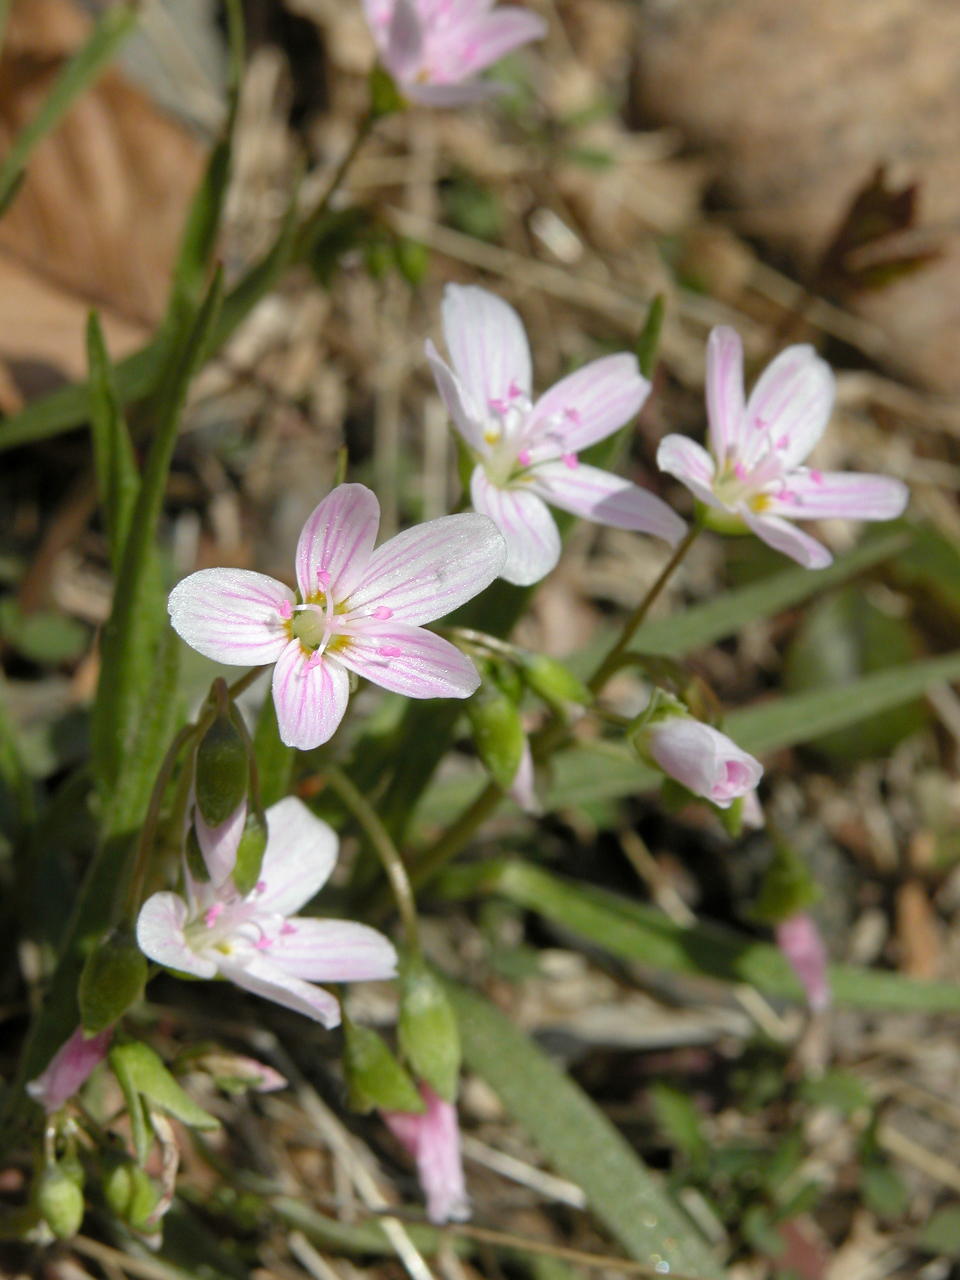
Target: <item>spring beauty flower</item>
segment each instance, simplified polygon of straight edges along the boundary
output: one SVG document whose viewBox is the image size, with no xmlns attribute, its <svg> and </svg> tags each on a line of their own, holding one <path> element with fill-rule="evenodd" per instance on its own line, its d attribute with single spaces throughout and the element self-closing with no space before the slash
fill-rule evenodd
<svg viewBox="0 0 960 1280">
<path fill-rule="evenodd" d="M 822 436 L 831 414 L 835 391 L 833 372 L 809 345 L 793 345 L 782 351 L 765 370 L 744 402 L 742 342 L 736 332 L 726 326 L 713 329 L 708 342 L 706 390 L 709 451 L 682 435 L 668 435 L 660 444 L 657 461 L 660 468 L 678 478 L 704 505 L 733 515 L 769 545 L 808 568 L 824 568 L 833 558 L 823 545 L 791 524 L 791 520 L 835 517 L 862 520 L 887 520 L 902 514 L 910 495 L 905 485 L 896 479 L 872 474 L 824 472 L 801 465 Z"/>
<path fill-rule="evenodd" d="M 181 581 L 171 592 L 168 607 L 173 627 L 192 648 L 217 662 L 247 665 L 275 663 L 272 688 L 281 738 L 287 745 L 306 750 L 328 741 L 338 726 L 348 705 L 350 672 L 411 698 L 470 697 L 480 682 L 474 665 L 457 647 L 419 625 L 444 616 L 480 592 L 500 574 L 505 554 L 503 539 L 490 519 L 470 513 L 446 516 L 406 530 L 374 550 L 380 515 L 377 497 L 362 484 L 342 484 L 316 507 L 301 531 L 296 554 L 297 595 L 283 583 L 254 571 L 224 568 L 201 570 Z"/>
<path fill-rule="evenodd" d="M 113 1032 L 112 1026 L 89 1037 L 79 1025 L 53 1057 L 41 1075 L 26 1085 L 26 1093 L 49 1114 L 58 1110 L 82 1087 L 97 1065 L 105 1059 Z"/>
<path fill-rule="evenodd" d="M 339 845 L 335 833 L 297 798 L 288 796 L 266 811 L 268 835 L 258 885 L 246 896 L 239 895 L 231 879 L 200 881 L 185 870 L 185 895 L 167 891 L 154 894 L 142 905 L 137 924 L 137 942 L 148 958 L 175 971 L 206 979 L 220 976 L 249 991 L 333 1028 L 341 1021 L 338 1000 L 316 984 L 385 979 L 396 975 L 396 953 L 390 941 L 373 929 L 355 922 L 298 916 L 293 914 L 314 896 L 332 873 Z"/>
<path fill-rule="evenodd" d="M 831 994 L 827 969 L 827 952 L 819 929 L 813 918 L 805 912 L 798 912 L 775 926 L 776 944 L 785 957 L 802 985 L 811 1011 L 820 1012 L 828 1008 L 831 1002 Z"/>
<path fill-rule="evenodd" d="M 456 106 L 487 98 L 498 92 L 498 85 L 476 79 L 479 73 L 513 50 L 546 34 L 546 25 L 540 17 L 520 7 L 505 5 L 494 8 L 493 0 L 364 0 L 365 14 L 384 65 L 409 100 L 435 106 Z"/>
<path fill-rule="evenodd" d="M 456 428 L 475 462 L 470 485 L 473 508 L 491 517 L 506 538 L 508 557 L 501 576 L 516 585 L 530 585 L 543 577 L 558 563 L 561 539 L 547 503 L 597 522 L 656 535 L 675 545 L 687 531 L 684 523 L 661 499 L 618 476 L 580 462 L 579 452 L 619 429 L 637 414 L 651 389 L 632 354 L 622 353 L 595 360 L 560 381 L 533 403 L 530 349 L 520 318 L 510 305 L 480 287 L 447 285 L 443 303 L 443 327 L 452 370 L 428 341 L 426 349 L 440 393 Z"/>
<path fill-rule="evenodd" d="M 733 801 L 752 792 L 762 776 L 762 767 L 758 761 L 721 732 L 691 717 L 675 716 L 655 724 L 648 732 L 645 746 L 650 756 L 663 771 L 696 795 L 701 796 L 720 808 L 729 808 Z"/>
<path fill-rule="evenodd" d="M 459 1125 L 455 1106 L 441 1098 L 428 1086 L 424 1084 L 419 1088 L 427 1109 L 422 1113 L 398 1112 L 383 1112 L 383 1119 L 390 1130 L 416 1162 L 419 1180 L 427 1201 L 427 1213 L 431 1222 L 441 1224 L 451 1221 L 463 1221 L 471 1216 L 461 1158 Z"/>
</svg>

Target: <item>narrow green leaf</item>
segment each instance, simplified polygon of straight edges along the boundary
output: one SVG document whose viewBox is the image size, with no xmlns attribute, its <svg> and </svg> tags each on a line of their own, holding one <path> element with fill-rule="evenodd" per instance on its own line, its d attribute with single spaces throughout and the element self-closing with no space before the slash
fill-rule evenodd
<svg viewBox="0 0 960 1280">
<path fill-rule="evenodd" d="M 33 783 L 24 764 L 15 727 L 1 696 L 0 699 L 0 830 L 13 841 L 23 828 L 32 824 L 36 816 L 36 803 Z M 4 686 L 0 681 L 0 694 Z"/>
<path fill-rule="evenodd" d="M 133 448 L 118 395 L 112 362 L 109 357 L 98 315 L 93 311 L 88 318 L 87 343 L 91 406 L 91 426 L 98 488 L 114 573 L 119 572 L 124 547 L 140 484 Z"/>
<path fill-rule="evenodd" d="M 60 122 L 75 100 L 100 74 L 121 44 L 132 31 L 138 17 L 138 6 L 133 3 L 118 3 L 105 10 L 96 25 L 88 41 L 64 67 L 37 113 L 16 137 L 0 168 L 0 208 L 6 207 L 34 149 Z"/>
<path fill-rule="evenodd" d="M 666 1262 L 670 1272 L 691 1273 L 706 1279 L 723 1275 L 720 1267 L 696 1231 L 631 1148 L 587 1095 L 502 1013 L 481 996 L 451 983 L 447 989 L 459 1019 L 465 1060 L 490 1085 L 558 1172 L 581 1186 L 595 1215 L 634 1259 L 655 1268 Z"/>
</svg>

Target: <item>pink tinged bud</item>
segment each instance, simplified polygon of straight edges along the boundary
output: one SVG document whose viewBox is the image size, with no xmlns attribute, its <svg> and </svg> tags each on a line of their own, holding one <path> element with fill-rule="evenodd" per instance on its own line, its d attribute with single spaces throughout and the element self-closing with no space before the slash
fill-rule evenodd
<svg viewBox="0 0 960 1280">
<path fill-rule="evenodd" d="M 531 454 L 529 450 L 523 449 L 517 454 L 517 460 L 520 465 L 524 467 L 529 466 L 531 461 Z"/>
<path fill-rule="evenodd" d="M 809 1007 L 814 1013 L 827 1009 L 832 1001 L 827 968 L 827 954 L 818 926 L 809 914 L 801 912 L 790 917 L 776 926 L 775 934 L 777 944 L 804 988 Z"/>
<path fill-rule="evenodd" d="M 728 808 L 736 797 L 745 795 L 756 787 L 762 775 L 762 767 L 756 759 L 742 750 L 728 737 L 717 730 L 690 717 L 678 716 L 658 724 L 649 732 L 648 745 L 650 754 L 662 770 L 696 795 L 706 798 L 719 807 Z"/>
<path fill-rule="evenodd" d="M 373 612 L 372 617 L 378 620 L 383 621 L 390 620 L 393 616 L 393 610 L 386 606 L 380 604 Z"/>
<path fill-rule="evenodd" d="M 426 1105 L 425 1113 L 383 1112 L 383 1119 L 393 1134 L 415 1160 L 419 1179 L 426 1198 L 428 1216 L 433 1223 L 440 1224 L 450 1221 L 465 1221 L 470 1215 L 461 1156 L 459 1127 L 455 1107 L 442 1099 L 426 1085 L 421 1085 L 420 1091 Z"/>
<path fill-rule="evenodd" d="M 580 466 L 579 459 L 575 453 L 568 453 L 570 452 L 562 454 L 562 460 L 566 467 L 571 470 L 575 470 Z"/>
<path fill-rule="evenodd" d="M 385 645 L 379 647 L 377 651 L 380 656 L 387 658 L 393 658 L 402 656 L 403 650 L 399 647 L 395 645 Z"/>
<path fill-rule="evenodd" d="M 106 1056 L 112 1034 L 112 1026 L 88 1038 L 79 1026 L 57 1052 L 41 1075 L 26 1085 L 26 1093 L 49 1114 L 56 1111 L 82 1087 L 94 1069 Z"/>
</svg>

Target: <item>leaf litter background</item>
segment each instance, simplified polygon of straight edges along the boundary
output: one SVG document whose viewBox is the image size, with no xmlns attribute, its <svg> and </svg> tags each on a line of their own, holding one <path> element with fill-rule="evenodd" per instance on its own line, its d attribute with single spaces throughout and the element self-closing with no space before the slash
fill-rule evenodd
<svg viewBox="0 0 960 1280">
<path fill-rule="evenodd" d="M 820 3 L 541 0 L 551 39 L 509 69 L 516 85 L 500 110 L 412 114 L 387 121 L 350 176 L 344 228 L 365 246 L 290 272 L 198 380 L 171 481 L 161 544 L 170 576 L 225 562 L 283 574 L 300 522 L 332 481 L 337 450 L 348 443 L 352 475 L 377 489 L 389 528 L 447 511 L 455 490 L 449 429 L 421 357 L 445 279 L 484 281 L 522 309 L 543 386 L 576 359 L 631 343 L 655 292 L 668 300 L 657 385 L 624 461 L 630 474 L 684 502 L 656 477 L 652 457 L 665 430 L 702 431 L 702 347 L 711 324 L 735 323 L 757 365 L 786 340 L 816 340 L 839 371 L 839 405 L 819 462 L 900 474 L 914 489 L 911 523 L 850 586 L 841 572 L 816 600 L 717 626 L 688 656 L 705 685 L 730 711 L 954 650 L 960 613 L 957 227 L 960 15 L 948 0 Z M 584 781 L 585 752 L 537 829 L 501 814 L 470 851 L 480 882 L 449 880 L 424 903 L 431 955 L 486 994 L 572 1073 L 670 1187 L 735 1277 L 948 1277 L 960 1256 L 958 995 L 925 1012 L 900 996 L 873 1012 L 855 997 L 810 1025 L 754 965 L 742 983 L 709 980 L 654 951 L 650 930 L 617 942 L 515 857 L 593 886 L 656 907 L 679 927 L 696 917 L 768 937 L 746 914 L 771 848 L 762 834 L 732 844 L 701 810 L 670 816 L 602 761 Z M 98 307 L 115 358 L 139 348 L 161 319 L 182 221 L 223 112 L 224 40 L 215 4 L 155 0 L 123 55 L 35 153 L 24 187 L 0 224 L 0 406 L 6 414 L 84 373 L 83 322 Z M 159 981 L 144 1018 L 166 1058 L 205 1038 L 261 1055 L 290 1076 L 292 1089 L 269 1097 L 228 1099 L 197 1073 L 188 1081 L 199 1102 L 231 1123 L 215 1138 L 182 1137 L 182 1192 L 161 1258 L 91 1222 L 75 1247 L 5 1261 L 10 1274 L 244 1276 L 398 1274 L 370 1210 L 418 1203 L 410 1168 L 377 1121 L 341 1118 L 336 1039 L 234 995 Z M 907 704 L 767 759 L 768 808 L 825 889 L 816 911 L 835 960 L 949 984 L 958 979 L 960 700 L 946 682 Z M 85 752 L 84 714 L 97 678 L 96 629 L 109 611 L 110 579 L 86 437 L 75 432 L 5 454 L 0 484 L 0 626 L 8 700 L 36 777 L 54 786 Z M 222 258 L 234 275 L 272 242 L 301 162 L 308 190 L 321 190 L 362 110 L 371 51 L 359 7 L 328 0 L 248 0 L 249 51 Z M 527 1273 L 558 1280 L 578 1266 L 563 1248 L 607 1255 L 610 1276 L 628 1271 L 573 1184 L 557 1176 L 480 1075 L 467 1077 L 461 1104 L 478 1233 L 453 1233 L 430 1263 L 445 1280 Z M 656 576 L 661 553 L 633 535 L 579 526 L 560 569 L 540 588 L 520 641 L 563 657 L 594 644 Z M 89 12 L 70 0 L 14 0 L 0 70 L 0 131 L 7 146 L 89 28 Z M 753 543 L 704 539 L 671 588 L 661 618 L 788 568 Z M 6 1073 L 45 957 L 6 928 L 0 1007 Z M 465 750 L 418 821 L 434 832 L 478 776 Z M 83 822 L 71 823 L 46 855 L 49 876 L 75 885 L 85 850 Z M 390 1023 L 391 994 L 367 987 L 354 1000 L 360 1018 Z M 63 922 L 68 891 L 17 907 Z M 674 627 L 653 622 L 650 650 L 680 656 Z M 636 705 L 638 684 L 624 675 L 611 695 L 624 712 Z M 824 532 L 837 554 L 853 546 L 856 532 L 840 523 Z M 483 1238 L 484 1227 L 548 1247 L 543 1253 Z M 16 1200 L 24 1171 L 0 1171 L 0 1190 Z M 198 697 L 210 673 L 198 662 L 189 672 Z"/>
</svg>

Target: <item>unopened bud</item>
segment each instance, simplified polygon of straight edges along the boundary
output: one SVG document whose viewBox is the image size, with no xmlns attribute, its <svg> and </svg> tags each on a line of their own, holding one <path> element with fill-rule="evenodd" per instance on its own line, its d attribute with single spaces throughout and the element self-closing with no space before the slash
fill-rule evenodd
<svg viewBox="0 0 960 1280">
<path fill-rule="evenodd" d="M 247 813 L 243 831 L 237 846 L 236 858 L 232 874 L 235 886 L 241 895 L 246 895 L 255 887 L 259 880 L 268 835 L 266 819 L 263 813 L 251 807 Z"/>
<path fill-rule="evenodd" d="M 348 1104 L 354 1111 L 368 1112 L 376 1108 L 393 1111 L 416 1112 L 424 1110 L 424 1104 L 410 1076 L 393 1054 L 383 1038 L 373 1029 L 359 1025 L 343 1016 L 344 1044 L 343 1066 L 348 1089 Z"/>
<path fill-rule="evenodd" d="M 141 996 L 148 973 L 147 960 L 140 950 L 132 933 L 125 928 L 118 928 L 104 937 L 86 959 L 78 987 L 78 999 L 83 1031 L 89 1035 L 103 1031 L 114 1024 Z"/>
<path fill-rule="evenodd" d="M 456 1098 L 461 1058 L 460 1038 L 456 1017 L 439 980 L 420 960 L 413 960 L 404 965 L 401 975 L 401 1002 L 398 1029 L 400 1047 L 417 1076 L 427 1083 L 444 1100 L 451 1102 Z"/>
<path fill-rule="evenodd" d="M 47 1168 L 41 1175 L 37 1189 L 37 1208 L 55 1236 L 60 1239 L 70 1238 L 78 1232 L 83 1220 L 85 1208 L 83 1189 L 72 1172 L 55 1165 Z"/>
<path fill-rule="evenodd" d="M 204 734 L 196 752 L 195 781 L 196 803 L 205 822 L 211 827 L 218 827 L 229 819 L 246 797 L 249 775 L 249 761 L 247 747 L 243 737 L 229 715 L 219 714 Z"/>
<path fill-rule="evenodd" d="M 103 1180 L 103 1191 L 105 1200 L 115 1215 L 139 1231 L 147 1230 L 158 1201 L 157 1188 L 141 1166 L 126 1154 L 111 1159 Z"/>
</svg>

